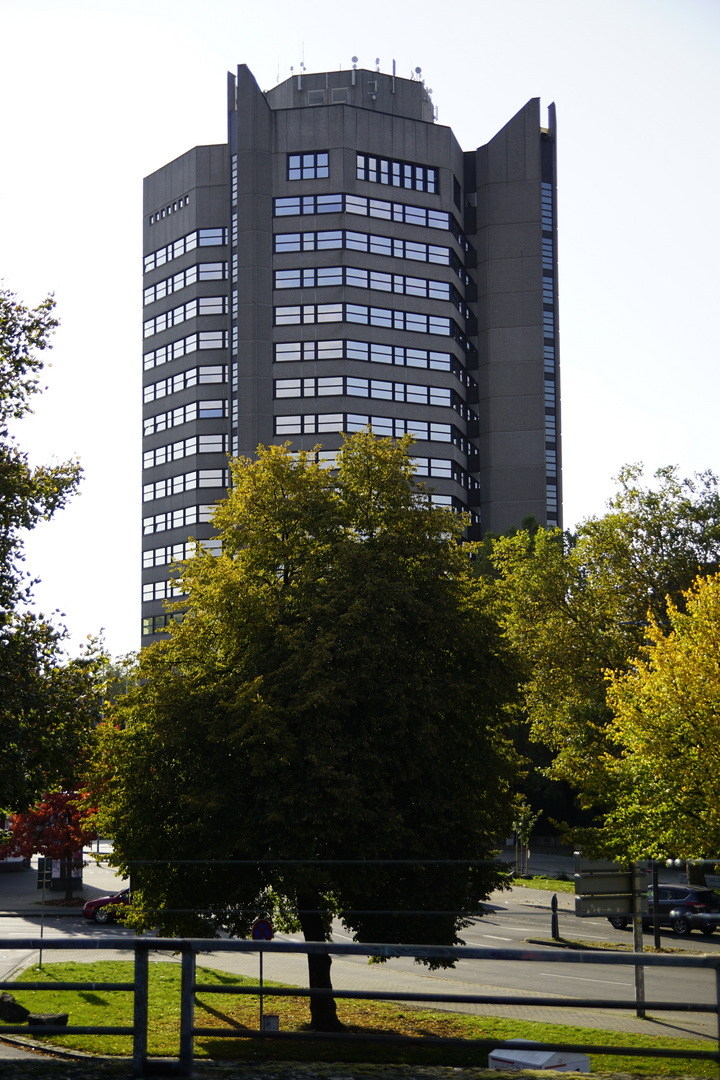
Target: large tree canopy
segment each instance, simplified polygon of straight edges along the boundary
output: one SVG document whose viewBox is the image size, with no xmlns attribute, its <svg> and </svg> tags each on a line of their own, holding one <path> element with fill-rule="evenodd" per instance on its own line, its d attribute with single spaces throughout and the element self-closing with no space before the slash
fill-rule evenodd
<svg viewBox="0 0 720 1080">
<path fill-rule="evenodd" d="M 667 612 L 670 631 L 654 622 L 649 627 L 645 658 L 637 660 L 630 672 L 610 674 L 608 700 L 614 715 L 608 734 L 621 753 L 608 759 L 608 770 L 613 780 L 604 821 L 605 843 L 619 847 L 634 858 L 657 857 L 708 858 L 720 853 L 720 575 L 698 580 L 684 596 L 683 611 L 670 602 Z"/>
<path fill-rule="evenodd" d="M 0 617 L 14 607 L 20 597 L 26 598 L 29 584 L 22 571 L 22 543 L 20 531 L 30 529 L 62 507 L 77 487 L 81 470 L 76 462 L 32 468 L 10 432 L 10 425 L 30 412 L 32 396 L 40 391 L 39 376 L 44 366 L 42 354 L 49 347 L 51 334 L 58 324 L 53 315 L 55 301 L 49 297 L 34 310 L 28 309 L 10 292 L 0 288 Z"/>
<path fill-rule="evenodd" d="M 100 827 L 114 838 L 115 862 L 133 875 L 137 927 L 162 925 L 169 932 L 248 934 L 253 918 L 272 911 L 275 900 L 297 916 L 308 941 L 325 939 L 331 915 L 338 912 L 360 941 L 456 943 L 465 911 L 479 912 L 479 902 L 501 879 L 497 865 L 470 865 L 488 858 L 509 824 L 514 755 L 505 735 L 505 707 L 515 685 L 484 583 L 471 573 L 470 549 L 459 543 L 464 522 L 452 512 L 435 507 L 414 485 L 407 440 L 395 443 L 364 433 L 346 439 L 336 475 L 280 446 L 259 450 L 257 460 L 232 461 L 233 491 L 214 517 L 222 537 L 222 555 L 199 554 L 181 568 L 184 616 L 170 635 L 141 654 L 138 685 L 117 702 L 113 724 L 101 725 L 93 787 L 101 805 Z M 251 867 L 138 866 L 134 859 L 255 859 Z M 331 1026 L 334 1020 L 315 1002 L 315 1026 Z M 311 985 L 330 985 L 327 971 L 310 970 Z M 194 917 L 175 914 L 181 906 L 202 912 Z M 372 860 L 401 860 L 393 868 Z"/>
<path fill-rule="evenodd" d="M 10 430 L 30 409 L 31 397 L 40 390 L 38 379 L 44 365 L 42 356 L 57 322 L 53 316 L 54 302 L 50 297 L 34 310 L 27 309 L 12 293 L 0 288 L 0 810 L 26 810 L 39 794 L 71 775 L 89 726 L 88 709 L 95 711 L 88 671 L 94 667 L 94 656 L 86 656 L 68 664 L 61 662 L 62 631 L 27 606 L 31 598 L 32 581 L 23 568 L 23 531 L 52 516 L 76 490 L 81 470 L 76 462 L 32 468 Z"/>
<path fill-rule="evenodd" d="M 709 472 L 682 481 L 673 467 L 659 470 L 652 485 L 643 486 L 641 466 L 628 466 L 619 475 L 620 488 L 605 515 L 584 521 L 573 535 L 554 531 L 524 532 L 495 541 L 492 558 L 500 577 L 508 636 L 527 663 L 524 702 L 533 738 L 549 747 L 554 755 L 549 774 L 574 786 L 584 807 L 602 807 L 615 780 L 607 765 L 618 752 L 608 732 L 613 713 L 607 699 L 606 671 L 628 671 L 644 647 L 650 618 L 660 630 L 668 627 L 668 600 L 683 604 L 683 593 L 698 575 L 713 574 L 720 564 L 720 497 L 717 479 Z"/>
</svg>

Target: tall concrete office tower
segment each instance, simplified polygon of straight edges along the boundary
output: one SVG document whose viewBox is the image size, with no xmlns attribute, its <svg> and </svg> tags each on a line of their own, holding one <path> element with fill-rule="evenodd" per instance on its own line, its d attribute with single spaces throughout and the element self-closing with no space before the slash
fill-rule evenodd
<svg viewBox="0 0 720 1080">
<path fill-rule="evenodd" d="M 191 536 L 212 547 L 211 506 L 227 492 L 227 454 L 252 455 L 258 445 L 289 441 L 294 449 L 321 448 L 329 467 L 345 433 L 371 426 L 378 436 L 414 435 L 418 478 L 433 488 L 432 500 L 470 513 L 470 536 L 502 531 L 532 514 L 542 525 L 561 525 L 560 425 L 554 107 L 542 127 L 539 100 L 530 100 L 488 144 L 464 153 L 449 127 L 440 125 L 424 82 L 364 69 L 302 75 L 262 93 L 247 66 L 228 76 L 228 143 L 196 147 L 146 178 L 144 185 L 144 270 L 143 645 L 168 624 L 164 608 L 171 560 L 187 556 Z"/>
</svg>

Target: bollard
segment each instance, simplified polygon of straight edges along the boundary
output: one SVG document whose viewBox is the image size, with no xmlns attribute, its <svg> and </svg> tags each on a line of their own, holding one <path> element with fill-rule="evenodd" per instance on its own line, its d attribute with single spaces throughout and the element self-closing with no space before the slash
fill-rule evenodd
<svg viewBox="0 0 720 1080">
<path fill-rule="evenodd" d="M 557 893 L 552 895 L 551 902 L 551 935 L 554 940 L 560 940 L 559 929 Z"/>
</svg>

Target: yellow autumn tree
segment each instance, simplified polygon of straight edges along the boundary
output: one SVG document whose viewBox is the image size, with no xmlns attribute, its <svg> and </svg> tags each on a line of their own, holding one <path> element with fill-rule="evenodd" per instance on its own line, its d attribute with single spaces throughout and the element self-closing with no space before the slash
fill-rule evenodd
<svg viewBox="0 0 720 1080">
<path fill-rule="evenodd" d="M 668 604 L 669 631 L 654 621 L 649 626 L 646 656 L 629 671 L 609 674 L 607 701 L 614 714 L 608 734 L 621 753 L 606 764 L 613 783 L 609 792 L 611 807 L 605 815 L 604 828 L 606 843 L 629 856 L 708 858 L 720 854 L 720 574 L 698 580 L 683 595 L 683 605 Z"/>
</svg>

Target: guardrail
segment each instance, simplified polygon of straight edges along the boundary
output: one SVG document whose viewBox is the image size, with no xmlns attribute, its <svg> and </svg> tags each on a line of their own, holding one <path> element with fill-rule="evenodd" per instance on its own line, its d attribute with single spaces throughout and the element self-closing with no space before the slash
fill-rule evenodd
<svg viewBox="0 0 720 1080">
<path fill-rule="evenodd" d="M 68 1034 L 123 1035 L 133 1036 L 133 1073 L 136 1078 L 163 1071 L 185 1077 L 192 1076 L 195 1037 L 339 1041 L 393 1044 L 509 1047 L 517 1044 L 493 1040 L 471 1040 L 386 1036 L 361 1036 L 347 1033 L 283 1032 L 229 1028 L 196 1027 L 194 1021 L 195 994 L 246 994 L 271 996 L 332 996 L 337 999 L 391 1000 L 445 1005 L 466 1004 L 564 1007 L 565 1000 L 554 996 L 468 994 L 295 988 L 282 988 L 198 983 L 196 979 L 196 953 L 208 951 L 209 939 L 147 938 L 131 939 L 108 935 L 101 938 L 53 937 L 50 942 L 31 937 L 6 939 L 0 943 L 4 950 L 35 951 L 42 946 L 56 950 L 114 950 L 135 951 L 134 982 L 52 982 L 52 990 L 134 991 L 133 1026 L 56 1026 L 0 1025 L 0 1035 L 64 1035 Z M 374 944 L 297 942 L 291 941 L 212 940 L 212 952 L 256 953 L 261 956 L 284 953 L 315 955 L 383 957 L 433 957 L 443 960 L 496 960 L 527 963 L 535 962 L 610 966 L 709 969 L 715 972 L 715 1003 L 699 1002 L 646 1001 L 646 1008 L 655 1011 L 715 1013 L 718 1021 L 718 1045 L 716 1050 L 685 1050 L 563 1043 L 542 1043 L 542 1050 L 596 1054 L 676 1058 L 720 1062 L 720 956 L 685 956 L 611 952 L 575 953 L 557 949 L 535 950 Z M 179 1057 L 171 1061 L 148 1058 L 148 960 L 150 951 L 180 953 L 182 973 Z M 573 1008 L 635 1010 L 635 1001 L 567 998 L 567 1005 Z M 0 981 L 0 989 L 47 990 L 47 982 Z"/>
</svg>

